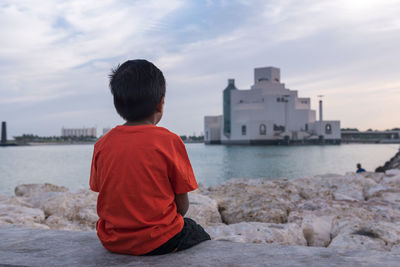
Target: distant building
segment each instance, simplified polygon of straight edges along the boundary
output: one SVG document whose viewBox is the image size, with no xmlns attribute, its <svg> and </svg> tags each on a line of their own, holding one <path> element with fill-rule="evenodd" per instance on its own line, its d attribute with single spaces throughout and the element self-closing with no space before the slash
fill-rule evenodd
<svg viewBox="0 0 400 267">
<path fill-rule="evenodd" d="M 375 131 L 366 131 L 346 130 L 341 133 L 342 137 L 342 141 L 346 143 L 400 143 L 400 130 Z"/>
<path fill-rule="evenodd" d="M 223 92 L 223 114 L 218 116 L 205 116 L 204 123 L 205 143 L 240 144 L 278 144 L 282 143 L 286 144 L 291 143 L 340 143 L 341 139 L 340 121 L 327 121 L 322 119 L 322 101 L 320 101 L 320 119 L 316 121 L 316 111 L 311 109 L 311 102 L 310 98 L 298 97 L 298 91 L 285 88 L 285 84 L 280 82 L 280 69 L 273 67 L 266 67 L 254 69 L 254 85 L 248 90 L 240 90 L 236 88 L 234 79 L 228 79 L 228 85 Z"/>
<path fill-rule="evenodd" d="M 97 128 L 93 127 L 91 128 L 62 128 L 62 133 L 60 134 L 64 137 L 97 137 Z"/>
</svg>

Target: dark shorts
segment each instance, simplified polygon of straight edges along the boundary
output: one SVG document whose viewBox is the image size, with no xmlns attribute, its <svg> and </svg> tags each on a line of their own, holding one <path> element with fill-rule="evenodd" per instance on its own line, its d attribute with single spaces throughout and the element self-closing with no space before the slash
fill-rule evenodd
<svg viewBox="0 0 400 267">
<path fill-rule="evenodd" d="M 187 249 L 200 243 L 207 240 L 211 240 L 209 234 L 198 224 L 193 220 L 189 218 L 184 218 L 184 225 L 181 231 L 161 246 L 144 255 L 160 255 L 183 250 Z"/>
</svg>

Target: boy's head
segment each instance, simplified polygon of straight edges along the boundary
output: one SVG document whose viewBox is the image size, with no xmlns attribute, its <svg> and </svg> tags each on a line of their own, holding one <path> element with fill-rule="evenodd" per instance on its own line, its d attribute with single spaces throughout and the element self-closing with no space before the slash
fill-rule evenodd
<svg viewBox="0 0 400 267">
<path fill-rule="evenodd" d="M 111 71 L 110 78 L 110 87 L 114 100 L 114 105 L 119 115 L 127 121 L 132 122 L 143 120 L 151 116 L 156 112 L 159 105 L 165 95 L 166 86 L 163 74 L 154 64 L 146 60 L 140 59 L 129 60 Z"/>
</svg>

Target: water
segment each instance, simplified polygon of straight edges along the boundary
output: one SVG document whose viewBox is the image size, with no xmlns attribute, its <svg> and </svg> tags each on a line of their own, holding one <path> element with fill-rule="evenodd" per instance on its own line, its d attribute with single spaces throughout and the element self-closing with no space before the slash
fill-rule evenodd
<svg viewBox="0 0 400 267">
<path fill-rule="evenodd" d="M 232 178 L 256 178 L 260 177 L 275 178 L 283 177 L 290 178 L 310 176 L 329 173 L 343 174 L 350 171 L 354 171 L 356 163 L 360 162 L 367 171 L 372 171 L 393 156 L 397 151 L 399 146 L 391 144 L 349 144 L 337 146 L 225 146 L 218 145 L 208 146 L 202 144 L 186 144 L 187 149 L 197 180 L 206 185 L 217 184 Z M 50 145 L 43 146 L 0 147 L 0 194 L 12 195 L 16 185 L 24 183 L 51 183 L 66 186 L 73 190 L 80 188 L 88 188 L 88 183 L 93 145 Z"/>
</svg>

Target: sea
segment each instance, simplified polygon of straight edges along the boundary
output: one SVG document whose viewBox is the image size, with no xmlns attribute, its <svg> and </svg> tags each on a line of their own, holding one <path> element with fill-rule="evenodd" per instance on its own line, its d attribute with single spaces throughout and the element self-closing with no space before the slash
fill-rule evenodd
<svg viewBox="0 0 400 267">
<path fill-rule="evenodd" d="M 185 144 L 197 181 L 206 186 L 210 186 L 222 183 L 226 180 L 240 178 L 265 178 L 269 179 L 278 178 L 286 178 L 309 177 L 324 174 L 342 174 L 355 171 L 358 162 L 368 171 L 374 171 L 376 167 L 382 165 L 399 151 L 399 144 L 353 144 L 331 145 L 283 146 L 242 146 L 206 145 L 201 143 Z M 74 191 L 88 186 L 93 145 L 83 144 L 85 145 L 40 145 L 30 146 L 0 147 L 0 195 L 13 195 L 15 187 L 20 184 L 37 183 L 50 183 L 65 186 Z"/>
</svg>

